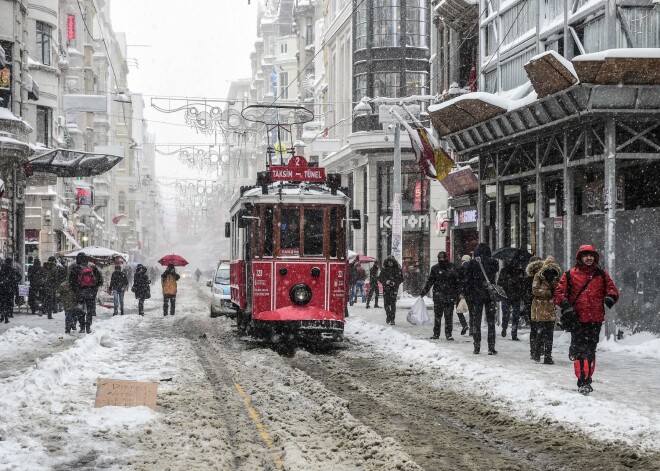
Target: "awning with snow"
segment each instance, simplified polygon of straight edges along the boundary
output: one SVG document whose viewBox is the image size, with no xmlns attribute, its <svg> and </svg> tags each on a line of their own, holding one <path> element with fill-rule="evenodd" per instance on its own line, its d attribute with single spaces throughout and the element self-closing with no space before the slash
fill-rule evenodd
<svg viewBox="0 0 660 471">
<path fill-rule="evenodd" d="M 5 67 L 6 63 L 6 57 L 5 52 L 2 46 L 0 46 L 0 67 Z"/>
<path fill-rule="evenodd" d="M 66 149 L 55 149 L 39 156 L 30 161 L 30 165 L 33 171 L 54 174 L 60 177 L 84 177 L 100 175 L 110 170 L 121 161 L 124 157 L 114 155 L 84 152 Z"/>
<path fill-rule="evenodd" d="M 39 99 L 39 87 L 37 83 L 30 74 L 27 75 L 26 86 L 29 100 L 38 101 Z"/>
<path fill-rule="evenodd" d="M 568 88 L 578 82 L 577 76 L 573 64 L 553 50 L 542 53 L 531 58 L 528 63 L 524 64 L 525 70 L 533 86 L 538 98 L 543 98 Z"/>
<path fill-rule="evenodd" d="M 65 230 L 62 230 L 60 231 L 69 242 L 77 249 L 82 249 L 82 248 L 78 242 Z"/>
<path fill-rule="evenodd" d="M 449 134 L 459 130 L 465 129 L 476 124 L 506 112 L 508 105 L 505 100 L 501 99 L 495 95 L 482 92 L 476 92 L 468 94 L 462 95 L 455 99 L 436 105 L 429 106 L 429 115 L 434 126 L 441 136 Z"/>
</svg>

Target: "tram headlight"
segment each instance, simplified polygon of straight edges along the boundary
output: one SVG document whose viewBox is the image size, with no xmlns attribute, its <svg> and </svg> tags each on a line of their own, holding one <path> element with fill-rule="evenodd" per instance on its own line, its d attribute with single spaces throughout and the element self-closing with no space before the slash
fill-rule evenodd
<svg viewBox="0 0 660 471">
<path fill-rule="evenodd" d="M 312 294 L 311 289 L 306 285 L 301 283 L 296 285 L 291 288 L 290 293 L 290 298 L 293 303 L 300 306 L 305 305 L 311 300 Z"/>
</svg>

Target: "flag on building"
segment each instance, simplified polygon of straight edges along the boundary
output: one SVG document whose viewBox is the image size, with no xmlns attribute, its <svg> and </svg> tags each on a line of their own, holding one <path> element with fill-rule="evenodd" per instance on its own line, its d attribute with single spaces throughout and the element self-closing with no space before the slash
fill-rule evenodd
<svg viewBox="0 0 660 471">
<path fill-rule="evenodd" d="M 400 116 L 396 111 L 392 110 L 392 114 L 407 131 L 410 137 L 412 147 L 421 170 L 427 178 L 436 180 L 442 182 L 450 172 L 454 166 L 454 162 L 444 149 L 441 148 L 439 143 L 417 119 L 413 115 L 409 113 L 413 121 L 412 125 Z"/>
</svg>

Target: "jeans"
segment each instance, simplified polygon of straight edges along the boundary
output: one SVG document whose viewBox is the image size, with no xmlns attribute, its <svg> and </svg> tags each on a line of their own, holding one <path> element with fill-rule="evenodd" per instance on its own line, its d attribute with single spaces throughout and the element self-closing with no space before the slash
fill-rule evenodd
<svg viewBox="0 0 660 471">
<path fill-rule="evenodd" d="M 375 292 L 375 307 L 378 307 L 379 292 L 378 281 L 373 281 L 375 282 L 370 282 L 369 289 L 366 303 L 368 307 L 370 302 L 371 302 L 372 296 Z"/>
<path fill-rule="evenodd" d="M 496 334 L 495 330 L 496 306 L 494 302 L 490 301 L 473 301 L 467 300 L 468 304 L 470 316 L 470 332 L 473 338 L 475 346 L 480 346 L 481 342 L 481 325 L 484 307 L 486 311 L 486 320 L 488 328 L 487 341 L 489 350 L 494 350 Z"/>
<path fill-rule="evenodd" d="M 359 294 L 363 303 L 366 301 L 366 296 L 364 288 L 364 281 L 360 280 L 356 281 L 354 285 L 354 289 L 352 294 L 352 298 L 351 302 L 356 304 L 357 300 Z"/>
<path fill-rule="evenodd" d="M 520 316 L 520 300 L 516 300 L 512 301 L 504 300 L 502 303 L 502 328 L 504 332 L 507 329 L 511 312 L 512 311 L 513 313 L 511 325 L 511 337 L 516 339 Z"/>
<path fill-rule="evenodd" d="M 163 309 L 163 315 L 166 316 L 168 315 L 168 303 L 171 307 L 170 308 L 170 315 L 174 315 L 175 313 L 176 295 L 163 295 L 164 300 Z"/>
<path fill-rule="evenodd" d="M 119 309 L 121 315 L 124 315 L 124 291 L 122 290 L 115 290 L 113 291 L 114 301 L 114 314 L 112 315 L 117 315 Z"/>
<path fill-rule="evenodd" d="M 76 330 L 76 325 L 78 318 L 78 312 L 75 308 L 73 309 L 65 309 L 65 333 L 69 333 L 72 330 Z M 81 324 L 81 328 L 83 327 Z"/>
</svg>

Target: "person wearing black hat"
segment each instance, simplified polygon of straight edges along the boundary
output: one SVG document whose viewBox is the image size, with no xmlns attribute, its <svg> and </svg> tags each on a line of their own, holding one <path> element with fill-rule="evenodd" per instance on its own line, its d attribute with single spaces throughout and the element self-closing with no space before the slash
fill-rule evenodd
<svg viewBox="0 0 660 471">
<path fill-rule="evenodd" d="M 458 302 L 460 295 L 460 275 L 454 264 L 448 261 L 446 252 L 440 251 L 437 256 L 439 262 L 432 267 L 427 281 L 419 296 L 425 296 L 433 286 L 433 296 L 435 320 L 432 339 L 438 339 L 440 335 L 441 324 L 443 315 L 445 320 L 445 336 L 447 340 L 454 340 L 452 335 L 453 325 L 453 313 L 455 304 Z M 467 324 L 463 315 L 462 319 L 463 330 L 467 331 Z"/>
<path fill-rule="evenodd" d="M 103 283 L 103 279 L 102 275 L 96 266 L 89 263 L 88 258 L 84 252 L 80 252 L 76 257 L 76 264 L 73 266 L 69 275 L 69 284 L 75 294 L 79 312 L 80 329 L 80 333 L 86 332 L 91 333 L 92 318 L 96 313 L 96 297 L 98 289 Z"/>
</svg>

